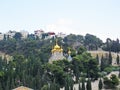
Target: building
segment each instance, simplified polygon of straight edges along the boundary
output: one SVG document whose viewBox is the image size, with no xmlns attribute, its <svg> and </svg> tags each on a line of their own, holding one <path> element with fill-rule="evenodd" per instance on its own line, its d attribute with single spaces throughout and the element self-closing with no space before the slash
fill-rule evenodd
<svg viewBox="0 0 120 90">
<path fill-rule="evenodd" d="M 52 54 L 49 60 L 49 63 L 52 63 L 53 61 L 62 60 L 66 58 L 63 56 L 63 51 L 62 47 L 59 46 L 57 42 L 57 41 L 56 39 L 56 44 L 51 51 L 52 53 Z"/>
<path fill-rule="evenodd" d="M 34 90 L 32 89 L 27 87 L 21 86 L 19 87 L 18 87 L 14 89 L 11 90 Z"/>
<path fill-rule="evenodd" d="M 68 55 L 67 61 L 68 59 L 68 61 L 72 61 L 71 52 L 69 48 Z"/>
<path fill-rule="evenodd" d="M 26 39 L 27 38 L 29 33 L 27 32 L 29 31 L 25 31 L 24 30 L 20 31 L 20 32 L 22 36 L 22 39 Z"/>
<path fill-rule="evenodd" d="M 10 30 L 5 34 L 6 38 L 13 38 L 13 37 L 16 33 L 16 31 L 12 31 Z"/>
<path fill-rule="evenodd" d="M 62 38 L 66 37 L 66 34 L 65 34 L 61 32 L 57 34 L 57 37 L 61 37 Z"/>
<path fill-rule="evenodd" d="M 50 38 L 55 37 L 55 33 L 53 32 L 48 32 L 48 38 Z"/>
<path fill-rule="evenodd" d="M 42 38 L 42 34 L 44 34 L 44 31 L 40 29 L 41 30 L 38 30 L 34 31 L 35 36 L 39 37 L 41 39 Z"/>
<path fill-rule="evenodd" d="M 65 57 L 63 54 L 63 50 L 62 46 L 60 47 L 57 42 L 57 39 L 56 41 L 56 45 L 52 48 L 51 52 L 52 54 L 49 60 L 49 63 L 53 63 L 51 62 L 56 61 L 66 59 L 69 61 L 72 61 L 71 52 L 69 48 L 68 55 L 67 56 L 69 57 Z"/>
<path fill-rule="evenodd" d="M 4 34 L 0 33 L 0 40 L 3 40 L 4 38 Z"/>
</svg>

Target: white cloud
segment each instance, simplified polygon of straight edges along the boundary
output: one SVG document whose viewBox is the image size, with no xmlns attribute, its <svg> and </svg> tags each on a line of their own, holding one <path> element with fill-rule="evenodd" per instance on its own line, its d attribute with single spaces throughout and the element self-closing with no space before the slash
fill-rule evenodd
<svg viewBox="0 0 120 90">
<path fill-rule="evenodd" d="M 59 19 L 55 22 L 51 24 L 46 25 L 46 30 L 49 31 L 54 31 L 55 33 L 62 32 L 67 34 L 72 33 L 74 32 L 72 31 L 73 29 L 72 25 L 73 27 L 73 21 L 69 19 L 65 19 L 61 18 L 62 19 Z"/>
</svg>

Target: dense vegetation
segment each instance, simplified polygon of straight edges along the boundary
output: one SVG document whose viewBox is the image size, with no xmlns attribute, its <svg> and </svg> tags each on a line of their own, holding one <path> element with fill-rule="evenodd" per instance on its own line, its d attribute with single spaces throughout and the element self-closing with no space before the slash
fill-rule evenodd
<svg viewBox="0 0 120 90">
<path fill-rule="evenodd" d="M 102 72 L 106 71 L 108 74 L 109 68 L 110 70 L 112 59 L 111 54 L 112 48 L 109 52 L 109 55 L 105 57 L 103 56 L 102 55 L 101 61 L 101 65 L 99 65 L 99 57 L 93 58 L 88 52 L 87 54 L 87 50 L 97 50 L 97 49 L 102 47 L 103 43 L 100 39 L 93 35 L 88 34 L 84 37 L 80 35 L 72 35 L 74 34 L 69 35 L 63 39 L 62 38 L 58 38 L 58 43 L 62 45 L 65 55 L 67 52 L 69 47 L 72 51 L 71 55 L 73 60 L 69 63 L 66 59 L 53 62 L 53 64 L 48 63 L 48 60 L 50 56 L 52 46 L 55 44 L 55 39 L 53 38 L 45 40 L 43 38 L 42 40 L 30 38 L 23 40 L 19 37 L 21 37 L 19 33 L 17 33 L 14 37 L 13 39 L 7 39 L 0 41 L 0 51 L 10 55 L 14 57 L 8 63 L 6 58 L 0 58 L 0 90 L 10 90 L 17 87 L 18 86 L 23 85 L 34 89 L 35 90 L 59 90 L 61 86 L 62 87 L 65 87 L 65 90 L 73 90 L 73 84 L 82 82 L 82 86 L 81 87 L 79 83 L 79 89 L 80 89 L 84 90 L 85 86 L 85 81 L 87 84 L 86 88 L 90 88 L 89 90 L 91 90 L 91 82 L 97 79 L 102 76 Z M 119 65 L 119 57 L 117 57 L 117 60 Z M 89 78 L 86 82 L 85 78 Z M 106 44 L 107 43 L 104 43 L 105 46 Z M 102 87 L 101 85 L 100 88 Z"/>
</svg>

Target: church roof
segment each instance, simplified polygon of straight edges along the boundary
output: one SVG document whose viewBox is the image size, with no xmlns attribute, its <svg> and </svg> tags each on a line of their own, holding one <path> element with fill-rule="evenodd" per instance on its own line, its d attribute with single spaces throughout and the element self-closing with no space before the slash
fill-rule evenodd
<svg viewBox="0 0 120 90">
<path fill-rule="evenodd" d="M 59 46 L 57 42 L 57 41 L 56 39 L 56 44 L 52 50 L 51 49 L 52 53 L 57 52 L 63 52 L 63 51 L 62 47 Z"/>
<path fill-rule="evenodd" d="M 33 90 L 33 89 L 23 86 L 19 86 L 21 87 L 18 87 L 14 89 L 11 90 Z"/>
</svg>

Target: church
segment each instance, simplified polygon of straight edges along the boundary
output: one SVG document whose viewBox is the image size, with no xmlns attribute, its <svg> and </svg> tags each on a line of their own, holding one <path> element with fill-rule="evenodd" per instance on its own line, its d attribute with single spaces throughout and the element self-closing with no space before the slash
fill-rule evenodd
<svg viewBox="0 0 120 90">
<path fill-rule="evenodd" d="M 63 50 L 62 46 L 60 47 L 57 42 L 57 39 L 56 41 L 56 45 L 52 48 L 51 52 L 52 54 L 49 60 L 49 63 L 53 63 L 51 62 L 56 61 L 66 59 L 69 61 L 73 60 L 72 59 L 71 54 L 70 56 L 71 52 L 69 48 L 68 54 L 68 58 L 66 58 L 63 54 Z"/>
</svg>

